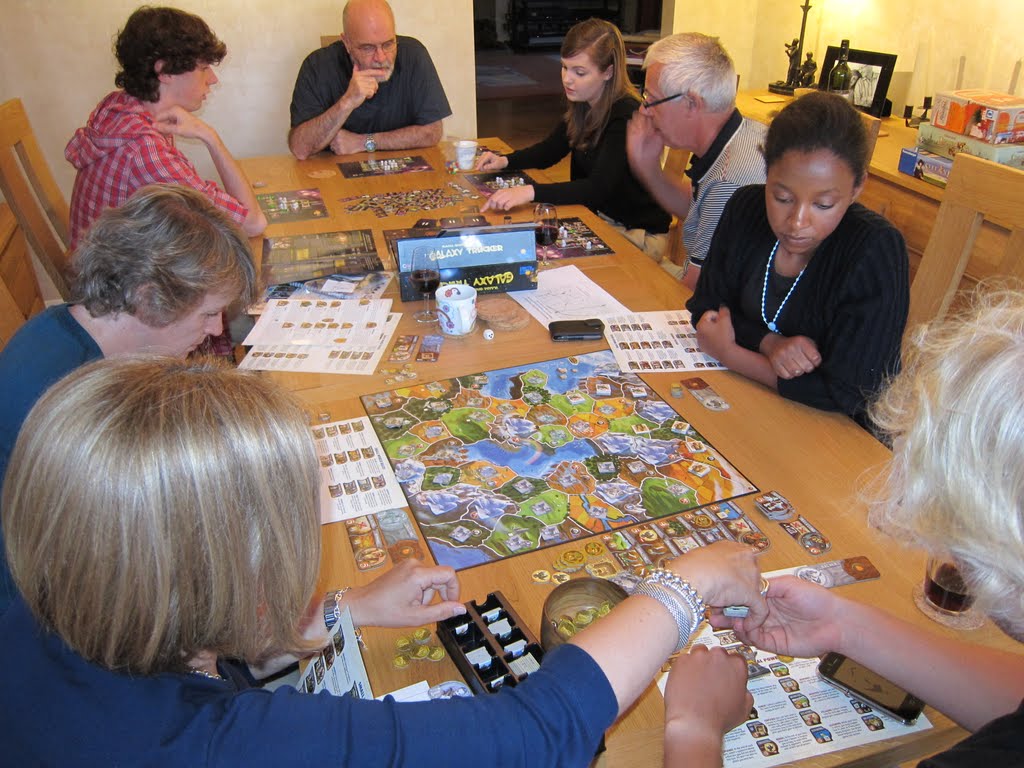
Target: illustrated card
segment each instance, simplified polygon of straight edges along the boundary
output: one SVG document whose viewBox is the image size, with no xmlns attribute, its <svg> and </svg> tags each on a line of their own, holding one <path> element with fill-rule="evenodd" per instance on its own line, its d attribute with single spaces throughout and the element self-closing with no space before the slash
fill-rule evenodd
<svg viewBox="0 0 1024 768">
<path fill-rule="evenodd" d="M 270 224 L 289 222 L 299 222 L 327 218 L 328 212 L 318 188 L 272 193 L 260 193 L 256 196 L 260 207 L 266 216 Z"/>
</svg>

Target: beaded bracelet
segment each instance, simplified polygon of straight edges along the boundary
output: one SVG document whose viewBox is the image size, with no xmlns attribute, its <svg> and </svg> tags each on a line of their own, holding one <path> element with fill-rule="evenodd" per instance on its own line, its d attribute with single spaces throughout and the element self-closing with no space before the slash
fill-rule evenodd
<svg viewBox="0 0 1024 768">
<path fill-rule="evenodd" d="M 645 578 L 634 590 L 632 594 L 644 595 L 658 601 L 669 613 L 675 621 L 678 634 L 677 643 L 673 653 L 678 653 L 685 647 L 691 635 L 704 616 L 697 617 L 688 603 L 682 599 L 676 591 L 662 584 Z"/>
<path fill-rule="evenodd" d="M 647 578 L 653 582 L 662 584 L 679 593 L 698 619 L 698 625 L 703 619 L 706 612 L 706 605 L 702 597 L 692 586 L 689 582 L 683 579 L 671 570 L 658 568 L 649 571 Z"/>
</svg>

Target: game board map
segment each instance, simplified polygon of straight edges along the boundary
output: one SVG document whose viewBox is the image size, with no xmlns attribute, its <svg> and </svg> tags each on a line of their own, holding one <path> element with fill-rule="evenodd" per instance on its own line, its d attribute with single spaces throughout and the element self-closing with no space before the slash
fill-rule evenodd
<svg viewBox="0 0 1024 768">
<path fill-rule="evenodd" d="M 907 726 L 861 701 L 850 697 L 822 680 L 817 674 L 818 658 L 796 658 L 771 654 L 742 645 L 732 631 L 715 631 L 707 623 L 692 643 L 735 649 L 756 664 L 769 670 L 770 674 L 748 680 L 748 688 L 754 699 L 754 706 L 747 721 L 726 734 L 723 745 L 724 765 L 730 768 L 764 768 L 930 729 L 932 725 L 923 714 L 913 726 Z M 658 684 L 663 694 L 667 673 L 659 678 Z M 771 578 L 784 572 L 764 574 Z"/>
<path fill-rule="evenodd" d="M 578 217 L 566 217 L 559 220 L 558 238 L 553 245 L 537 245 L 537 253 L 538 261 L 554 261 L 566 258 L 614 254 L 613 250 L 584 222 Z"/>
<path fill-rule="evenodd" d="M 273 193 L 257 193 L 257 200 L 260 207 L 267 217 L 270 224 L 289 222 L 296 222 L 326 218 L 328 213 L 320 192 L 318 188 L 306 189 Z"/>
<path fill-rule="evenodd" d="M 384 158 L 372 158 L 361 161 L 354 161 L 338 163 L 339 170 L 345 178 L 361 178 L 377 176 L 428 171 L 434 170 L 425 157 L 418 156 L 411 156 Z"/>
<path fill-rule="evenodd" d="M 620 367 L 623 371 L 686 371 L 722 368 L 721 363 L 698 349 L 695 332 L 688 310 L 635 313 L 605 317 L 606 337 Z"/>
<path fill-rule="evenodd" d="M 346 205 L 345 210 L 350 213 L 371 212 L 378 218 L 404 215 L 415 212 L 436 210 L 453 207 L 462 204 L 467 200 L 480 200 L 480 195 L 456 182 L 450 180 L 446 186 L 418 190 L 390 192 L 379 194 L 367 194 L 342 198 L 338 201 Z"/>
<path fill-rule="evenodd" d="M 416 383 L 395 390 L 362 397 L 363 404 L 389 458 L 422 533 L 437 563 L 461 569 L 596 535 L 608 536 L 627 526 L 673 516 L 677 526 L 667 536 L 677 548 L 719 539 L 749 536 L 767 543 L 767 537 L 735 507 L 722 507 L 723 519 L 694 510 L 758 490 L 636 375 L 620 372 L 611 351 L 603 351 L 428 383 Z M 723 520 L 732 522 L 738 533 L 732 532 Z"/>
</svg>

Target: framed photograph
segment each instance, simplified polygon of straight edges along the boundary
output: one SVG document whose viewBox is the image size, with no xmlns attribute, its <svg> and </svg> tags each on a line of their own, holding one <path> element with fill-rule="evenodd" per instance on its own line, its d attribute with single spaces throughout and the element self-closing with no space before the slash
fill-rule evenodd
<svg viewBox="0 0 1024 768">
<path fill-rule="evenodd" d="M 897 55 L 854 49 L 850 49 L 848 63 L 855 76 L 853 96 L 855 106 L 874 117 L 881 117 L 884 107 L 890 81 L 895 68 Z M 823 60 L 819 82 L 819 89 L 827 90 L 829 75 L 839 59 L 839 47 L 830 45 Z"/>
</svg>

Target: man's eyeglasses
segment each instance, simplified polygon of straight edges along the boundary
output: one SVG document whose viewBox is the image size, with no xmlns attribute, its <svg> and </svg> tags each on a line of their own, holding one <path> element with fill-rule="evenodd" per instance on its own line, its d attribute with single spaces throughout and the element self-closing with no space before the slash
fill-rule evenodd
<svg viewBox="0 0 1024 768">
<path fill-rule="evenodd" d="M 673 95 L 650 101 L 647 100 L 646 95 L 641 103 L 641 108 L 649 109 L 673 100 L 681 98 L 684 94 L 682 93 L 678 93 Z"/>
<path fill-rule="evenodd" d="M 385 54 L 389 55 L 396 49 L 397 41 L 393 38 L 379 45 L 371 44 L 360 44 L 355 47 L 362 54 L 368 56 L 375 54 L 379 50 Z"/>
</svg>

